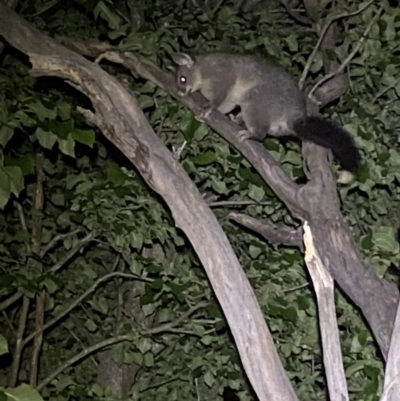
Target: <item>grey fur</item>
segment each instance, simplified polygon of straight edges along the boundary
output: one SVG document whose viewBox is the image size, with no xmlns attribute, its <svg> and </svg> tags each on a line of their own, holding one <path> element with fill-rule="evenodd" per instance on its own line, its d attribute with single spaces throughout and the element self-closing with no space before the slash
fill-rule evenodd
<svg viewBox="0 0 400 401">
<path fill-rule="evenodd" d="M 179 66 L 177 73 L 178 85 L 183 96 L 195 91 L 200 91 L 210 104 L 202 111 L 199 119 L 203 119 L 216 109 L 225 114 L 231 112 L 236 106 L 240 106 L 241 112 L 235 121 L 242 121 L 247 129 L 240 131 L 240 140 L 253 139 L 262 141 L 267 134 L 273 136 L 281 136 L 292 135 L 303 141 L 310 141 L 331 150 L 346 171 L 354 173 L 359 167 L 360 154 L 351 136 L 344 130 L 332 122 L 317 116 L 307 116 L 306 104 L 304 96 L 293 77 L 281 67 L 252 56 L 215 53 L 191 57 L 186 54 L 178 54 L 173 57 Z"/>
<path fill-rule="evenodd" d="M 209 105 L 203 112 L 201 117 L 207 117 L 210 112 L 217 109 L 224 114 L 229 113 L 238 104 L 241 108 L 241 117 L 245 124 L 248 132 L 244 137 L 263 140 L 267 134 L 274 136 L 296 135 L 293 126 L 294 122 L 306 118 L 306 109 L 305 100 L 294 79 L 283 68 L 253 56 L 218 53 L 193 56 L 185 54 L 174 55 L 174 60 L 179 66 L 177 73 L 178 84 L 183 95 L 199 90 L 208 101 Z"/>
</svg>

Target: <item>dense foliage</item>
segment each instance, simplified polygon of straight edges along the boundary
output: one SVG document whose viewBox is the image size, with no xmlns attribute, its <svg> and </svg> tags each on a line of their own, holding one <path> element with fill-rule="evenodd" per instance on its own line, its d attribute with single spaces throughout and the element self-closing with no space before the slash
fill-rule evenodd
<svg viewBox="0 0 400 401">
<path fill-rule="evenodd" d="M 0 302 L 0 334 L 7 339 L 10 351 L 14 351 L 18 324 L 24 305 L 21 298 L 9 305 L 4 302 L 18 292 L 30 301 L 25 337 L 34 332 L 36 295 L 45 292 L 45 323 L 67 312 L 45 331 L 39 363 L 39 388 L 44 399 L 71 400 L 103 400 L 111 398 L 109 386 L 117 396 L 144 400 L 220 399 L 225 388 L 235 389 L 241 400 L 255 399 L 244 375 L 228 328 L 200 264 L 188 241 L 174 226 L 174 221 L 161 199 L 149 189 L 130 163 L 76 110 L 77 106 L 90 108 L 89 100 L 59 79 L 33 79 L 29 74 L 29 60 L 10 47 L 4 46 L 0 58 Z M 172 151 L 187 141 L 179 160 L 200 191 L 219 197 L 213 207 L 257 295 L 282 360 L 300 400 L 321 400 L 326 394 L 314 297 L 300 250 L 271 246 L 227 219 L 233 209 L 276 223 L 296 224 L 275 195 L 241 155 L 162 90 L 118 66 L 103 61 L 102 67 L 126 83 L 138 100 L 154 130 Z M 315 27 L 303 25 L 290 16 L 280 1 L 261 1 L 246 11 L 233 1 L 198 1 L 64 0 L 32 0 L 20 2 L 16 11 L 52 37 L 63 36 L 111 42 L 123 51 L 140 52 L 166 69 L 173 65 L 170 54 L 175 51 L 201 52 L 218 51 L 253 53 L 277 62 L 299 77 L 317 41 Z M 347 68 L 352 88 L 324 112 L 345 127 L 353 136 L 362 153 L 363 167 L 352 185 L 340 188 L 343 209 L 368 264 L 380 275 L 395 281 L 399 248 L 394 234 L 400 222 L 398 207 L 400 154 L 397 147 L 400 116 L 400 51 L 399 42 L 400 10 L 386 2 L 384 12 Z M 357 311 L 337 292 L 337 310 L 345 366 L 352 400 L 376 400 L 382 385 L 382 362 L 371 335 Z M 342 62 L 356 45 L 377 9 L 375 3 L 344 1 L 324 1 L 326 16 L 353 12 L 362 7 L 364 11 L 339 19 L 341 39 L 333 55 Z M 299 143 L 268 138 L 264 143 L 293 179 L 304 182 Z M 7 386 L 14 360 L 9 353 L 0 357 L 0 386 Z M 323 76 L 322 57 L 318 52 L 306 81 L 308 89 Z M 19 381 L 28 382 L 32 345 L 29 341 L 22 355 Z M 99 343 L 99 348 L 53 377 L 49 376 L 73 357 Z M 43 172 L 44 210 L 35 210 L 39 170 Z"/>
</svg>

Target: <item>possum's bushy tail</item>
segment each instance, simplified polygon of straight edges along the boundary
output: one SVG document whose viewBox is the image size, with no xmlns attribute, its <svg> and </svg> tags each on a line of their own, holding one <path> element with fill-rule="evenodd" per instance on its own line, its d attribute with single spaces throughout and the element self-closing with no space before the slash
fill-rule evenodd
<svg viewBox="0 0 400 401">
<path fill-rule="evenodd" d="M 359 151 L 349 133 L 332 122 L 319 117 L 311 116 L 303 120 L 297 121 L 294 125 L 294 130 L 300 140 L 305 140 L 310 141 L 318 145 L 332 150 L 335 157 L 339 162 L 344 170 L 355 173 L 359 167 L 360 157 Z"/>
</svg>

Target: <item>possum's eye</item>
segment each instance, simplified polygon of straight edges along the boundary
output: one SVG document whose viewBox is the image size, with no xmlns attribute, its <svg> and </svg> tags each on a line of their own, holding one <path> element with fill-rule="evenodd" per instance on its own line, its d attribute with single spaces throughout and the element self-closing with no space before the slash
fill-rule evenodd
<svg viewBox="0 0 400 401">
<path fill-rule="evenodd" d="M 180 76 L 179 79 L 180 83 L 185 84 L 187 83 L 187 80 L 185 76 Z"/>
</svg>

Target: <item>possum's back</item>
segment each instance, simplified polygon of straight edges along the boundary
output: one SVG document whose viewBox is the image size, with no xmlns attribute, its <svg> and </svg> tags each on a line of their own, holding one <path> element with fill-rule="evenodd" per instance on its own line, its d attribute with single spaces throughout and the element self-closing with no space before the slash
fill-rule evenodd
<svg viewBox="0 0 400 401">
<path fill-rule="evenodd" d="M 196 59 L 199 67 L 207 78 L 213 77 L 216 85 L 223 85 L 224 81 L 228 81 L 232 85 L 237 79 L 251 81 L 258 85 L 262 85 L 271 100 L 287 106 L 291 104 L 297 104 L 300 102 L 303 106 L 304 100 L 303 95 L 293 77 L 282 67 L 257 57 L 249 55 L 244 55 L 220 53 L 214 53 L 197 56 Z"/>
</svg>

